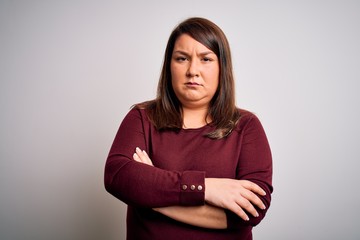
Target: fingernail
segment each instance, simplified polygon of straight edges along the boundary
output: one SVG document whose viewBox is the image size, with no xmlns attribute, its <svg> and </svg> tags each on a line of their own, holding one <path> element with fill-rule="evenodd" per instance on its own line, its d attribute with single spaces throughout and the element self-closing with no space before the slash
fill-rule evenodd
<svg viewBox="0 0 360 240">
<path fill-rule="evenodd" d="M 141 151 L 139 147 L 136 147 L 136 151 Z"/>
<path fill-rule="evenodd" d="M 266 206 L 264 204 L 262 208 L 264 211 L 266 208 Z"/>
</svg>

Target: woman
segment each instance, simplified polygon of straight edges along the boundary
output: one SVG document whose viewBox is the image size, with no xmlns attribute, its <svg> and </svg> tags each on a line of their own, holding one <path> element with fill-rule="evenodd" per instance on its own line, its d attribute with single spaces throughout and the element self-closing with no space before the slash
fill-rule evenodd
<svg viewBox="0 0 360 240">
<path fill-rule="evenodd" d="M 200 18 L 190 18 L 181 23 L 173 30 L 168 41 L 156 99 L 135 105 L 123 120 L 111 148 L 105 167 L 105 186 L 107 191 L 128 205 L 127 222 L 127 240 L 150 239 L 247 239 L 252 239 L 252 227 L 256 225 L 263 219 L 270 204 L 272 189 L 272 164 L 271 153 L 265 133 L 257 117 L 251 113 L 237 108 L 235 104 L 234 82 L 229 44 L 224 34 L 218 26 L 206 19 Z"/>
</svg>

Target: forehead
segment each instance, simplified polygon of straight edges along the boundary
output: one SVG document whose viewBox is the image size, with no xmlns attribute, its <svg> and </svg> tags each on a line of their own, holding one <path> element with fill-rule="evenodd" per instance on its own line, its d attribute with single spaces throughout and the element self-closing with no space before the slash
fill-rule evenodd
<svg viewBox="0 0 360 240">
<path fill-rule="evenodd" d="M 197 41 L 189 35 L 187 34 L 183 34 L 179 36 L 175 42 L 174 49 L 174 51 L 180 50 L 183 51 L 194 51 L 205 52 L 205 51 L 213 53 L 214 52 L 201 43 Z"/>
</svg>

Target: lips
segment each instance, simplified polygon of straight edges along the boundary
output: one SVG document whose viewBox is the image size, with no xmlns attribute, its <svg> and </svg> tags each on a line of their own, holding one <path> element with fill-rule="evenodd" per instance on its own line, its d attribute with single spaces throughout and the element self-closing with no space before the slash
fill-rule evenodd
<svg viewBox="0 0 360 240">
<path fill-rule="evenodd" d="M 192 86 L 199 86 L 201 85 L 195 82 L 188 82 L 186 83 L 185 84 L 185 85 Z"/>
</svg>

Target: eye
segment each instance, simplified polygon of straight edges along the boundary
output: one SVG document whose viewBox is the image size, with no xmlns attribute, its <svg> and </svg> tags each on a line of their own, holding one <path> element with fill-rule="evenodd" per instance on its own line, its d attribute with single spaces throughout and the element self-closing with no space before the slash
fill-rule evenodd
<svg viewBox="0 0 360 240">
<path fill-rule="evenodd" d="M 202 61 L 207 62 L 211 62 L 213 60 L 211 58 L 205 57 L 202 59 Z"/>
<path fill-rule="evenodd" d="M 175 60 L 179 62 L 183 62 L 187 60 L 187 58 L 182 56 L 178 56 L 180 57 L 176 57 Z"/>
</svg>

